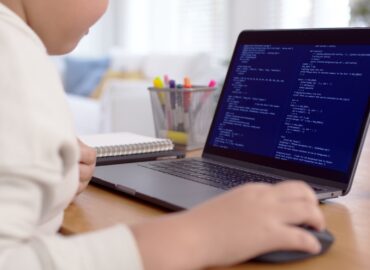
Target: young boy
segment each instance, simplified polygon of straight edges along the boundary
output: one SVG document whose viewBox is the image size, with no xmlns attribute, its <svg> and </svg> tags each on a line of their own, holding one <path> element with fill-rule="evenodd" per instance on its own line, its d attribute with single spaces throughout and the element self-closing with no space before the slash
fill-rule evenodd
<svg viewBox="0 0 370 270">
<path fill-rule="evenodd" d="M 47 54 L 62 54 L 71 51 L 88 31 L 89 27 L 104 13 L 108 0 L 0 0 L 0 150 L 0 269 L 162 269 L 194 269 L 235 264 L 269 251 L 285 249 L 295 249 L 314 253 L 320 250 L 319 244 L 311 235 L 294 225 L 307 224 L 319 230 L 325 228 L 324 219 L 313 193 L 304 183 L 292 182 L 271 186 L 258 184 L 243 186 L 191 210 L 178 213 L 131 226 L 119 225 L 92 233 L 70 237 L 64 237 L 57 234 L 63 218 L 63 211 L 79 191 L 85 187 L 94 169 L 94 152 L 86 146 L 78 143 L 74 134 L 61 83 Z"/>
</svg>

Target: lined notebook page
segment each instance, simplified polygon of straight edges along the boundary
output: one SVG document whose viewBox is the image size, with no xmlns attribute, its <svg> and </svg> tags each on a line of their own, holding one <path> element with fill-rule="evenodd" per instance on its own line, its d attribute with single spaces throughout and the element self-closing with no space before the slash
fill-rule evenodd
<svg viewBox="0 0 370 270">
<path fill-rule="evenodd" d="M 101 157 L 136 154 L 173 150 L 174 146 L 171 140 L 151 137 L 136 134 L 127 132 L 120 132 L 118 133 L 110 133 L 102 134 L 86 135 L 80 136 L 80 140 L 86 144 L 90 146 L 95 148 L 97 152 L 97 157 Z"/>
</svg>

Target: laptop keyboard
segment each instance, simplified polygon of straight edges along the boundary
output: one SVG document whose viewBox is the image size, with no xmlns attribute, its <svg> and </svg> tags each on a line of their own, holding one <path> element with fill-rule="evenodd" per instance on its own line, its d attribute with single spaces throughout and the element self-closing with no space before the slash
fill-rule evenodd
<svg viewBox="0 0 370 270">
<path fill-rule="evenodd" d="M 275 184 L 283 180 L 281 179 L 262 175 L 245 171 L 208 162 L 199 160 L 185 159 L 184 160 L 168 161 L 140 164 L 141 166 L 164 173 L 176 176 L 204 184 L 227 190 L 239 185 L 246 183 L 254 183 L 259 182 Z"/>
</svg>

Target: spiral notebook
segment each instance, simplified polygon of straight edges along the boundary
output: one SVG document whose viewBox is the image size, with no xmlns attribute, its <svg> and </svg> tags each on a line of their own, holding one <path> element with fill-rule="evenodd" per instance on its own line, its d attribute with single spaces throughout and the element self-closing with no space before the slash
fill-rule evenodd
<svg viewBox="0 0 370 270">
<path fill-rule="evenodd" d="M 121 163 L 143 161 L 157 159 L 157 158 L 174 157 L 179 158 L 184 157 L 184 153 L 179 151 L 175 151 L 173 142 L 169 139 L 157 138 L 146 136 L 128 132 L 120 132 L 118 133 L 111 133 L 87 135 L 80 136 L 80 140 L 86 144 L 96 149 L 97 155 L 97 165 L 107 165 Z"/>
</svg>

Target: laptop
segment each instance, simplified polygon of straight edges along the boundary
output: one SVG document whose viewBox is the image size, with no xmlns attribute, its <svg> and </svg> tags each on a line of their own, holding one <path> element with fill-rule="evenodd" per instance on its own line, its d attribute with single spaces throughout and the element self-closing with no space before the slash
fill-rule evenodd
<svg viewBox="0 0 370 270">
<path fill-rule="evenodd" d="M 289 179 L 299 179 L 309 184 L 315 191 L 319 200 L 323 200 L 346 195 L 350 190 L 369 121 L 370 97 L 370 29 L 347 28 L 343 29 L 272 30 L 244 31 L 239 35 L 202 155 L 201 157 L 114 165 L 97 167 L 94 176 L 94 182 L 173 210 L 190 208 L 240 185 L 255 182 L 277 183 Z"/>
</svg>

